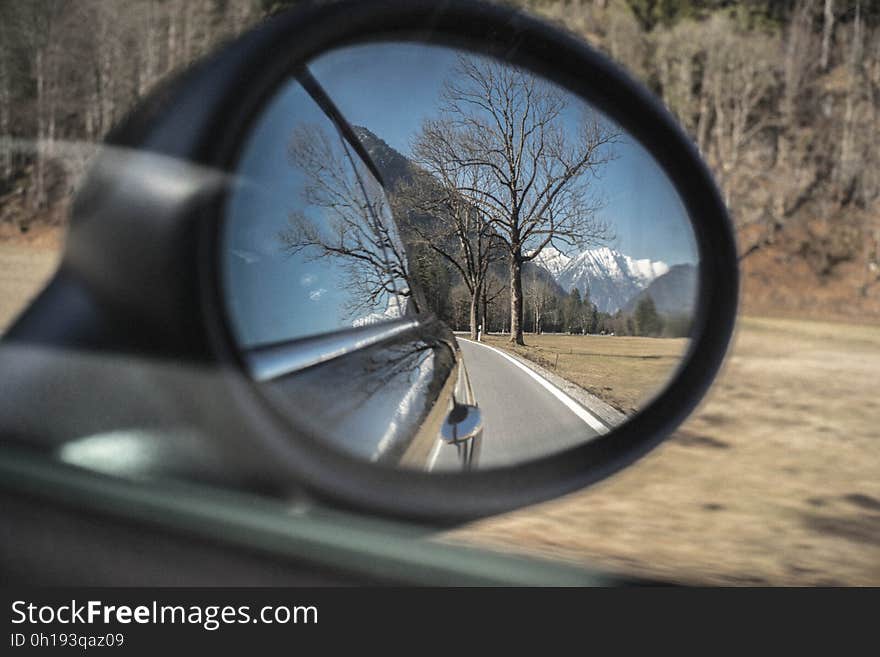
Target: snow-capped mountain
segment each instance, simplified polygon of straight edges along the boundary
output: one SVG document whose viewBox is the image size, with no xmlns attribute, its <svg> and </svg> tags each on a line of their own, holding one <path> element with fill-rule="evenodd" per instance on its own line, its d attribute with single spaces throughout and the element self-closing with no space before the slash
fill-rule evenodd
<svg viewBox="0 0 880 657">
<path fill-rule="evenodd" d="M 551 247 L 547 247 L 536 257 L 535 262 L 549 271 L 560 286 L 567 291 L 576 286 L 583 296 L 588 290 L 590 298 L 600 311 L 612 313 L 623 307 L 626 303 L 658 277 L 669 271 L 669 267 L 665 262 L 646 259 L 635 259 L 611 248 L 605 247 L 587 250 L 573 257 L 562 253 Z"/>
<path fill-rule="evenodd" d="M 545 268 L 554 278 L 568 265 L 572 258 L 551 246 L 546 246 L 538 255 L 533 262 Z"/>
</svg>

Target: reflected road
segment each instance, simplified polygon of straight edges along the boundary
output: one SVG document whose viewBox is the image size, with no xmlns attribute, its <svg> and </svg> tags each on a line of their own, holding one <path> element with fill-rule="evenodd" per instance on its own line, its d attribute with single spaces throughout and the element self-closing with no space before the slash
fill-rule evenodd
<svg viewBox="0 0 880 657">
<path fill-rule="evenodd" d="M 581 444 L 599 434 L 604 427 L 603 423 L 551 384 L 501 352 L 484 344 L 458 338 L 477 403 L 483 415 L 484 433 L 479 465 L 480 469 L 525 462 Z"/>
</svg>

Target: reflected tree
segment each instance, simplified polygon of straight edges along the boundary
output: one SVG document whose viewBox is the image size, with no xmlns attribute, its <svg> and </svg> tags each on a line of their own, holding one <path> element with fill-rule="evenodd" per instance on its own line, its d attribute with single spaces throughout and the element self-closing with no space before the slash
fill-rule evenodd
<svg viewBox="0 0 880 657">
<path fill-rule="evenodd" d="M 520 68 L 483 58 L 461 56 L 444 86 L 439 116 L 425 121 L 414 141 L 413 151 L 420 165 L 478 209 L 480 217 L 502 241 L 509 265 L 511 340 L 523 345 L 522 326 L 523 311 L 522 264 L 535 258 L 550 243 L 563 250 L 572 246 L 583 247 L 612 239 L 611 227 L 596 216 L 602 201 L 593 184 L 606 164 L 614 157 L 613 148 L 620 134 L 589 111 L 578 112 L 569 105 L 569 96 L 558 88 Z"/>
<path fill-rule="evenodd" d="M 475 340 L 480 322 L 480 302 L 485 297 L 488 272 L 491 264 L 502 256 L 501 239 L 482 215 L 482 211 L 458 190 L 464 187 L 478 187 L 484 184 L 481 179 L 486 173 L 478 169 L 449 168 L 442 159 L 433 159 L 433 153 L 422 151 L 417 154 L 417 163 L 423 168 L 408 182 L 401 184 L 391 197 L 395 216 L 406 224 L 406 229 L 416 243 L 431 250 L 451 265 L 460 275 L 469 296 L 468 326 L 471 338 Z"/>
<path fill-rule="evenodd" d="M 368 318 L 377 319 L 375 309 L 385 306 L 383 318 L 393 318 L 403 314 L 408 303 L 414 303 L 405 252 L 396 230 L 383 188 L 339 134 L 334 134 L 316 125 L 303 124 L 295 128 L 287 149 L 290 164 L 305 177 L 304 200 L 309 208 L 292 212 L 288 219 L 288 226 L 277 234 L 284 252 L 290 255 L 301 255 L 309 259 L 333 258 L 345 274 L 346 284 L 352 292 L 350 305 L 346 310 L 351 316 L 372 310 Z"/>
</svg>

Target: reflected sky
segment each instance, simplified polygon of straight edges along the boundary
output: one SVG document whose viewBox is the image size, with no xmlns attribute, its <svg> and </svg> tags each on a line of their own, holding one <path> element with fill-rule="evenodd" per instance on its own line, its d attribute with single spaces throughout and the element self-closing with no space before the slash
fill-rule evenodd
<svg viewBox="0 0 880 657">
<path fill-rule="evenodd" d="M 402 154 L 409 156 L 412 139 L 426 118 L 436 116 L 443 83 L 456 63 L 459 51 L 448 48 L 415 43 L 389 43 L 356 45 L 326 53 L 309 64 L 310 70 L 330 95 L 350 123 L 366 127 Z M 669 265 L 697 262 L 697 253 L 689 220 L 674 187 L 653 159 L 637 142 L 624 136 L 615 148 L 617 158 L 605 166 L 600 185 L 605 206 L 598 214 L 613 226 L 618 239 L 608 245 L 631 257 L 665 261 Z M 586 103 L 570 94 L 569 112 L 572 118 L 579 116 Z"/>
<path fill-rule="evenodd" d="M 303 130 L 313 135 L 324 134 L 331 149 L 330 158 L 354 180 L 352 162 L 335 127 L 298 82 L 292 80 L 267 107 L 248 139 L 237 168 L 239 183 L 230 196 L 224 229 L 223 261 L 225 282 L 232 321 L 240 346 L 250 347 L 314 335 L 400 316 L 405 309 L 400 302 L 385 295 L 370 307 L 365 307 L 364 297 L 352 283 L 351 271 L 332 258 L 319 258 L 313 249 L 291 254 L 286 252 L 279 234 L 291 228 L 291 216 L 298 211 L 325 234 L 330 229 L 332 210 L 311 205 L 305 200 L 309 178 L 290 161 L 289 146 L 296 130 Z M 353 189 L 379 188 L 362 166 L 357 169 L 365 188 L 353 183 Z"/>
</svg>

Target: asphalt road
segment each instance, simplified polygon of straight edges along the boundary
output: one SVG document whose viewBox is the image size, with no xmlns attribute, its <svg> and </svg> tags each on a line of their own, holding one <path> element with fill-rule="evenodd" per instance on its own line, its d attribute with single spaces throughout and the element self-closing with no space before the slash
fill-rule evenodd
<svg viewBox="0 0 880 657">
<path fill-rule="evenodd" d="M 519 463 L 557 452 L 582 443 L 598 435 L 603 428 L 602 423 L 563 393 L 527 368 L 498 351 L 485 345 L 460 339 L 459 342 L 475 396 L 483 416 L 484 432 L 479 468 L 494 467 Z"/>
</svg>

